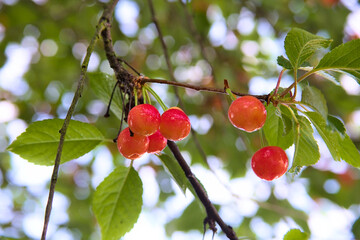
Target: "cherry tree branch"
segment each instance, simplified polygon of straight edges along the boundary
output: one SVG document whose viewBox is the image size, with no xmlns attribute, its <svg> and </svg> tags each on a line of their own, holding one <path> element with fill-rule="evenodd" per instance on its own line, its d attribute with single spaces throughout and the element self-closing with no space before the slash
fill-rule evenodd
<svg viewBox="0 0 360 240">
<path fill-rule="evenodd" d="M 202 91 L 218 93 L 223 94 L 227 94 L 226 90 L 225 89 L 221 89 L 208 87 L 198 86 L 190 84 L 184 83 L 175 82 L 161 79 L 142 78 L 140 81 L 141 84 L 148 83 L 146 82 L 162 84 L 171 85 L 179 87 L 191 89 L 197 91 Z M 239 96 L 246 96 L 250 95 L 255 97 L 259 99 L 260 100 L 267 101 L 269 96 L 268 94 L 266 95 L 254 95 L 236 92 L 232 91 L 233 94 Z"/>
<path fill-rule="evenodd" d="M 55 160 L 49 189 L 49 193 L 46 207 L 45 212 L 43 228 L 42 233 L 41 240 L 46 240 L 46 236 L 51 214 L 53 200 L 55 191 L 55 187 L 57 182 L 58 177 L 58 173 L 60 165 L 62 152 L 66 134 L 70 121 L 75 109 L 76 104 L 81 96 L 85 83 L 85 79 L 90 57 L 92 53 L 99 38 L 100 33 L 105 27 L 104 23 L 109 23 L 112 19 L 112 14 L 116 5 L 119 0 L 112 0 L 107 6 L 98 22 L 94 36 L 93 36 L 89 45 L 84 59 L 81 66 L 81 71 L 80 76 L 76 90 L 71 104 L 69 108 L 62 127 L 59 131 L 60 135 L 60 139 Z"/>
<path fill-rule="evenodd" d="M 177 159 L 185 174 L 194 188 L 199 198 L 203 204 L 207 212 L 207 217 L 204 223 L 209 224 L 210 228 L 214 231 L 216 230 L 214 222 L 217 222 L 223 231 L 225 232 L 229 239 L 233 240 L 238 239 L 235 233 L 230 226 L 226 225 L 217 212 L 217 211 L 207 196 L 205 191 L 195 176 L 191 171 L 190 167 L 186 163 L 177 146 L 174 142 L 168 140 L 168 145 L 175 157 Z M 125 85 L 131 90 L 134 86 L 134 81 L 140 78 L 136 78 L 126 71 L 121 65 L 120 61 L 116 56 L 112 44 L 112 39 L 110 29 L 110 24 L 106 24 L 104 29 L 102 30 L 101 35 L 103 39 L 105 52 L 110 65 L 113 69 L 118 80 Z M 174 83 L 173 81 L 170 82 Z"/>
<path fill-rule="evenodd" d="M 207 214 L 207 218 L 205 219 L 205 223 L 208 223 L 210 227 L 213 231 L 216 231 L 212 221 L 216 221 L 222 230 L 230 240 L 237 240 L 238 238 L 232 227 L 226 224 L 222 219 L 218 213 L 216 209 L 209 199 L 206 192 L 196 177 L 192 172 L 189 166 L 181 154 L 178 147 L 175 142 L 168 140 L 167 144 L 176 159 L 183 170 L 186 176 L 192 185 L 198 197 L 204 206 L 206 210 Z"/>
</svg>

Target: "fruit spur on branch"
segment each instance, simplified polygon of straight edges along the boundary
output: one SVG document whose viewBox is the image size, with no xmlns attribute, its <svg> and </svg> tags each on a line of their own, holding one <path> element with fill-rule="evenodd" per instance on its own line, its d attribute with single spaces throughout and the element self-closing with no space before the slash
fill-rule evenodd
<svg viewBox="0 0 360 240">
<path fill-rule="evenodd" d="M 168 109 L 158 95 L 148 86 L 145 85 L 140 87 L 143 96 L 142 101 L 145 103 L 138 104 L 138 99 L 136 87 L 134 93 L 135 105 L 128 113 L 127 119 L 128 127 L 121 131 L 116 140 L 119 152 L 126 158 L 133 160 L 139 158 L 145 153 L 158 154 L 166 147 L 168 140 L 175 141 L 179 141 L 187 137 L 191 130 L 190 120 L 183 110 L 177 107 L 172 107 Z M 164 111 L 161 116 L 157 108 L 150 104 L 151 101 L 148 92 L 150 92 L 159 103 Z"/>
<path fill-rule="evenodd" d="M 319 49 L 328 48 L 333 41 L 294 27 L 286 36 L 284 46 L 287 57 L 279 56 L 277 60 L 278 65 L 282 67 L 274 90 L 265 95 L 252 95 L 248 93 L 239 93 L 231 90 L 227 80 L 224 80 L 224 89 L 218 89 L 159 79 L 151 79 L 142 75 L 134 79 L 134 90 L 135 104 L 133 118 L 129 112 L 130 118 L 129 125 L 130 135 L 139 133 L 146 137 L 157 131 L 167 140 L 178 141 L 185 138 L 189 133 L 191 129 L 190 123 L 185 113 L 179 108 L 167 108 L 160 98 L 147 83 L 172 85 L 173 86 L 222 94 L 226 94 L 231 100 L 227 113 L 229 121 L 235 128 L 250 134 L 256 132 L 260 135 L 261 147 L 256 151 L 251 160 L 251 168 L 259 178 L 269 181 L 279 178 L 287 172 L 294 173 L 299 173 L 302 168 L 316 164 L 320 158 L 320 149 L 317 141 L 314 136 L 314 128 L 324 142 L 335 161 L 343 160 L 355 167 L 360 167 L 360 157 L 359 152 L 347 133 L 343 122 L 338 118 L 329 114 L 325 98 L 320 90 L 310 84 L 310 76 L 315 75 L 328 79 L 335 80 L 337 75 L 332 76 L 331 72 L 341 72 L 358 79 L 359 63 L 359 57 L 353 54 L 354 49 L 358 49 L 360 45 L 360 40 L 355 40 L 339 45 L 324 55 L 314 67 L 311 62 L 307 62 Z M 150 93 L 162 107 L 164 112 L 161 116 L 157 113 L 140 113 L 152 109 L 150 103 Z M 292 76 L 293 82 L 288 86 L 280 87 L 282 77 L 285 72 Z M 285 151 L 293 146 L 294 151 L 290 162 Z M 166 140 L 162 138 L 162 144 L 154 144 L 161 146 L 156 150 L 149 150 L 149 152 L 161 152 Z M 142 99 L 144 103 L 137 106 L 137 92 L 142 92 Z"/>
</svg>

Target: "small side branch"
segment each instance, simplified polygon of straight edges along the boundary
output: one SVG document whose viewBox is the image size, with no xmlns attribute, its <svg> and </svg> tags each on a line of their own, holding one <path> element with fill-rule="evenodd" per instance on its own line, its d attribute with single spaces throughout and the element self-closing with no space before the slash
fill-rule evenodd
<svg viewBox="0 0 360 240">
<path fill-rule="evenodd" d="M 218 93 L 223 94 L 227 94 L 226 90 L 224 89 L 220 89 L 207 87 L 197 86 L 189 84 L 176 82 L 160 79 L 155 79 L 143 78 L 139 81 L 141 81 L 141 84 L 148 83 L 146 82 L 154 83 L 171 85 L 179 87 L 191 89 L 197 91 L 202 91 Z M 250 95 L 259 99 L 260 100 L 267 101 L 269 95 Z M 233 94 L 239 96 L 246 96 L 251 94 L 249 94 L 241 93 L 233 91 L 232 92 Z"/>
<path fill-rule="evenodd" d="M 214 221 L 218 223 L 218 224 L 222 230 L 230 240 L 239 240 L 235 233 L 231 226 L 227 225 L 222 219 L 218 213 L 216 209 L 209 199 L 205 191 L 200 183 L 192 172 L 189 166 L 181 154 L 178 147 L 174 141 L 168 141 L 167 143 L 171 151 L 176 159 L 183 170 L 186 176 L 192 185 L 198 197 L 204 206 L 206 210 L 207 214 L 206 223 Z"/>
<path fill-rule="evenodd" d="M 80 79 L 79 77 L 77 88 L 62 127 L 59 132 L 60 134 L 60 138 L 56 156 L 54 163 L 54 166 L 50 184 L 49 193 L 46 207 L 45 212 L 43 228 L 42 233 L 41 240 L 46 240 L 46 236 L 50 218 L 55 190 L 56 183 L 57 183 L 59 167 L 60 167 L 61 157 L 66 134 L 70 121 L 75 109 L 76 104 L 81 96 L 85 82 L 86 73 L 91 55 L 95 47 L 96 43 L 99 39 L 100 33 L 104 28 L 106 23 L 110 23 L 112 18 L 112 14 L 116 5 L 119 0 L 112 0 L 107 6 L 104 11 L 102 16 L 99 21 L 97 25 L 95 33 L 87 49 L 87 52 L 83 61 L 81 68 Z"/>
</svg>

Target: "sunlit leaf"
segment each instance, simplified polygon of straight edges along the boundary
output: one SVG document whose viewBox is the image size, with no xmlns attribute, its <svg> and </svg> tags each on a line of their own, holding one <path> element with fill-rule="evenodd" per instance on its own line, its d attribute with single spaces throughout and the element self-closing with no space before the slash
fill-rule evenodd
<svg viewBox="0 0 360 240">
<path fill-rule="evenodd" d="M 40 165 L 53 165 L 55 160 L 59 143 L 60 137 L 59 131 L 63 124 L 64 120 L 60 119 L 50 119 L 36 122 L 29 125 L 25 132 L 22 133 L 8 148 L 8 150 L 14 152 L 30 162 Z M 61 163 L 77 158 L 85 154 L 94 148 L 105 139 L 97 128 L 90 124 L 73 120 L 71 120 L 67 130 L 61 157 Z"/>
<path fill-rule="evenodd" d="M 292 172 L 298 166 L 307 166 L 315 164 L 320 158 L 319 148 L 313 136 L 313 130 L 309 121 L 305 117 L 301 116 L 297 116 L 299 126 L 295 127 L 295 146 L 294 159 L 293 164 L 291 170 Z"/>
<path fill-rule="evenodd" d="M 327 118 L 327 122 L 329 127 L 337 131 L 343 136 L 346 134 L 346 129 L 343 122 L 339 119 L 337 117 L 330 115 L 328 115 Z"/>
<path fill-rule="evenodd" d="M 296 28 L 290 30 L 285 39 L 284 48 L 285 46 L 286 53 L 294 69 L 298 69 L 305 61 L 315 53 L 315 51 L 321 48 L 327 48 L 332 41 L 316 35 L 310 33 L 304 30 Z"/>
<path fill-rule="evenodd" d="M 334 160 L 339 161 L 340 161 L 341 157 L 340 158 L 339 146 L 340 148 L 338 141 L 336 141 L 337 137 L 336 135 L 339 134 L 334 131 L 332 131 L 330 127 L 328 127 L 325 120 L 322 116 L 322 115 L 316 112 L 305 112 L 305 114 L 310 120 L 315 127 L 321 137 L 327 146 Z"/>
<path fill-rule="evenodd" d="M 267 118 L 264 126 L 263 127 L 264 133 L 266 138 L 269 145 L 274 146 L 278 146 L 284 149 L 286 149 L 292 145 L 293 143 L 293 131 L 290 131 L 286 129 L 286 125 L 287 125 L 285 121 L 287 121 L 286 116 L 282 117 L 281 113 L 278 108 L 275 107 L 271 104 L 266 107 L 267 113 Z"/>
<path fill-rule="evenodd" d="M 326 144 L 334 160 L 338 161 L 341 159 L 345 161 L 349 164 L 355 167 L 360 167 L 360 154 L 359 152 L 350 138 L 344 131 L 345 127 L 343 125 L 340 120 L 336 119 L 335 117 L 330 117 L 331 120 L 326 122 L 319 113 L 313 112 L 305 112 L 306 115 L 310 120 L 316 128 L 322 138 Z"/>
<path fill-rule="evenodd" d="M 302 230 L 296 229 L 292 229 L 288 231 L 284 237 L 284 240 L 308 240 L 310 236 L 308 235 L 310 234 L 300 231 Z"/>
<path fill-rule="evenodd" d="M 286 69 L 290 69 L 289 70 L 293 69 L 292 65 L 291 65 L 290 61 L 283 56 L 278 56 L 277 61 L 278 65 L 279 65 Z"/>
<path fill-rule="evenodd" d="M 326 103 L 326 101 L 321 91 L 318 89 L 314 87 L 310 86 L 306 86 L 303 90 L 302 93 L 301 102 L 306 103 L 304 104 L 310 105 L 313 109 L 317 111 L 322 115 L 324 119 L 326 119 L 328 114 L 328 109 Z"/>
<path fill-rule="evenodd" d="M 314 70 L 340 70 L 350 75 L 356 79 L 360 85 L 360 54 L 358 54 L 360 50 L 360 38 L 352 41 L 342 44 L 335 48 L 324 56 Z"/>
<path fill-rule="evenodd" d="M 132 167 L 126 168 L 128 167 L 119 166 L 107 177 L 104 180 L 97 188 L 94 194 L 93 201 L 93 209 L 101 229 L 102 239 L 105 240 L 116 240 L 121 238 L 126 233 L 132 229 L 138 218 L 142 207 L 142 192 L 143 192 L 141 179 L 139 177 L 137 172 Z"/>
</svg>

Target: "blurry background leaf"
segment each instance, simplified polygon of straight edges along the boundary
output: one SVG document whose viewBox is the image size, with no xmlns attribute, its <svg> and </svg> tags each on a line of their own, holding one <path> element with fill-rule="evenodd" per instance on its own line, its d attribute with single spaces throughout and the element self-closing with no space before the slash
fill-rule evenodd
<svg viewBox="0 0 360 240">
<path fill-rule="evenodd" d="M 298 229 L 293 229 L 289 230 L 284 237 L 284 240 L 308 240 L 309 238 L 309 234 L 305 233 Z"/>
<path fill-rule="evenodd" d="M 113 91 L 116 83 L 116 81 L 115 77 L 104 73 L 98 72 L 94 73 L 89 73 L 87 74 L 90 84 L 91 88 L 99 99 L 104 102 L 104 104 L 108 105 Z M 119 86 L 117 86 L 114 93 L 111 104 L 110 108 L 117 118 L 120 119 L 122 118 L 122 110 L 123 108 L 122 103 L 122 99 L 120 93 Z"/>
</svg>

